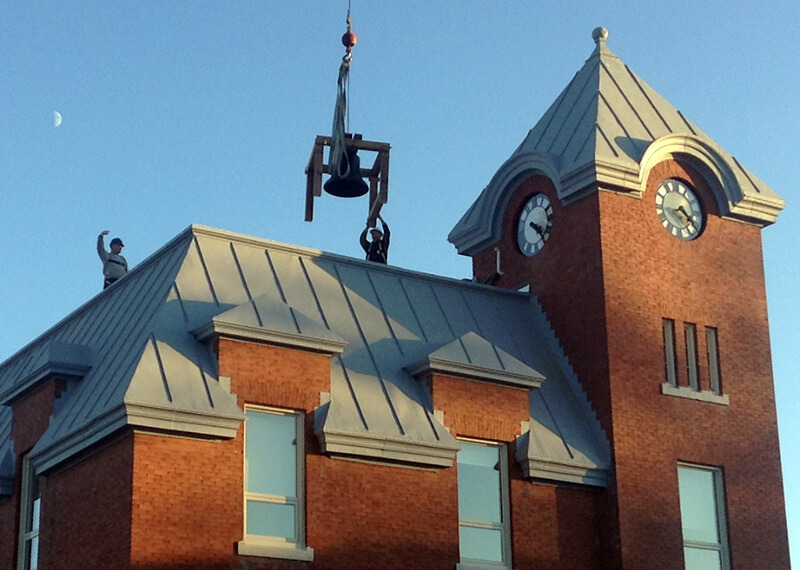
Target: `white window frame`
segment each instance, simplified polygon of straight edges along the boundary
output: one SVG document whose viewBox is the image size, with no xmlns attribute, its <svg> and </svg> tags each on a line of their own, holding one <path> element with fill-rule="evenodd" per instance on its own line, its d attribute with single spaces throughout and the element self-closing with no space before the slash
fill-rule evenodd
<svg viewBox="0 0 800 570">
<path fill-rule="evenodd" d="M 314 551 L 306 546 L 305 535 L 305 452 L 304 447 L 305 413 L 296 411 L 262 406 L 246 405 L 245 412 L 251 412 L 293 417 L 295 422 L 296 452 L 295 469 L 297 496 L 291 497 L 250 492 L 247 489 L 248 452 L 247 447 L 247 424 L 245 420 L 244 433 L 243 516 L 244 540 L 237 543 L 237 553 L 241 555 L 270 557 L 309 561 L 313 561 Z M 282 537 L 252 534 L 247 533 L 247 509 L 248 501 L 252 501 L 275 504 L 290 504 L 295 506 L 295 536 L 297 540 L 292 541 Z"/>
<path fill-rule="evenodd" d="M 508 570 L 512 569 L 511 556 L 511 541 L 509 487 L 509 477 L 507 449 L 504 443 L 468 438 L 458 438 L 461 443 L 498 448 L 500 472 L 500 486 L 501 516 L 502 522 L 498 524 L 490 522 L 461 518 L 459 512 L 459 531 L 462 526 L 478 528 L 498 530 L 502 531 L 502 562 L 498 562 L 460 557 L 460 561 L 456 566 L 456 570 Z"/>
<path fill-rule="evenodd" d="M 678 469 L 689 469 L 708 472 L 712 473 L 715 514 L 719 539 L 719 543 L 702 542 L 683 539 L 683 547 L 720 552 L 721 570 L 731 570 L 730 555 L 728 540 L 728 528 L 726 512 L 726 503 L 724 485 L 724 474 L 722 468 L 710 466 L 679 462 Z"/>
<path fill-rule="evenodd" d="M 38 561 L 38 552 L 41 516 L 41 481 L 27 454 L 22 459 L 22 479 L 20 509 L 20 530 L 18 544 L 18 556 L 17 569 L 22 570 L 35 570 L 39 565 L 32 565 L 27 546 L 31 544 L 32 551 L 35 555 L 34 559 Z M 37 499 L 39 501 L 37 514 L 36 505 Z M 33 517 L 36 512 L 37 516 Z"/>
</svg>

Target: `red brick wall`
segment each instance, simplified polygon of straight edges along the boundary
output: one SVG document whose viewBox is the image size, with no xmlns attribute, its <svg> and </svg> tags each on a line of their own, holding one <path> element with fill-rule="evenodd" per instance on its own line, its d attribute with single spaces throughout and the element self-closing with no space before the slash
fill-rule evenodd
<svg viewBox="0 0 800 570">
<path fill-rule="evenodd" d="M 433 399 L 434 408 L 444 412 L 444 424 L 455 437 L 470 437 L 512 444 L 521 432 L 521 422 L 530 420 L 528 391 L 511 387 L 434 375 L 430 382 Z"/>
<path fill-rule="evenodd" d="M 54 379 L 46 382 L 16 402 L 12 406 L 12 431 L 11 436 L 15 446 L 15 453 L 19 456 L 29 451 L 35 444 L 47 428 L 52 414 L 55 400 L 59 396 L 65 385 L 64 380 Z"/>
<path fill-rule="evenodd" d="M 679 568 L 683 567 L 676 464 L 679 460 L 724 467 L 732 559 L 736 567 L 788 568 L 788 552 L 771 370 L 760 232 L 758 227 L 719 218 L 717 206 L 707 184 L 695 170 L 669 160 L 652 169 L 643 199 L 600 191 L 564 208 L 556 199 L 551 183 L 540 176 L 523 183 L 513 196 L 505 218 L 501 247 L 505 275 L 498 284 L 513 287 L 529 279 L 612 441 L 616 467 L 616 485 L 606 494 L 603 526 L 619 531 L 619 539 L 609 536 L 608 565 L 632 568 Z M 660 386 L 665 381 L 662 318 L 676 319 L 677 372 L 682 385 L 687 384 L 683 322 L 697 323 L 701 387 L 709 388 L 705 326 L 718 328 L 723 390 L 730 398 L 730 407 L 661 395 Z M 660 182 L 669 177 L 683 178 L 695 188 L 708 216 L 702 236 L 687 243 L 673 238 L 662 228 L 654 207 L 654 192 Z M 546 192 L 554 203 L 554 226 L 549 241 L 540 253 L 528 260 L 514 246 L 516 215 L 525 198 L 538 191 Z M 474 269 L 478 278 L 494 269 L 494 253 L 491 247 L 475 256 Z"/>
<path fill-rule="evenodd" d="M 127 567 L 130 559 L 130 541 L 133 438 L 131 434 L 64 470 L 45 478 L 42 493 L 40 548 L 40 568 L 50 569 L 54 568 L 92 570 L 118 569 Z"/>
<path fill-rule="evenodd" d="M 600 196 L 609 340 L 610 379 L 614 403 L 614 429 L 623 559 L 633 566 L 646 563 L 653 567 L 676 568 L 681 566 L 676 464 L 680 460 L 724 467 L 733 563 L 738 567 L 789 568 L 771 364 L 760 228 L 720 218 L 711 190 L 698 173 L 675 162 L 663 162 L 651 171 L 643 200 L 634 200 L 604 192 Z M 677 374 L 686 385 L 686 357 L 683 322 L 696 323 L 701 387 L 709 388 L 705 326 L 718 328 L 723 389 L 730 399 L 729 407 L 660 395 L 660 384 L 665 380 L 661 317 L 676 319 Z M 703 236 L 687 243 L 673 238 L 661 227 L 654 206 L 654 193 L 660 182 L 673 176 L 688 181 L 695 188 L 708 215 Z M 668 544 L 675 553 L 676 562 L 653 565 L 652 544 Z"/>
<path fill-rule="evenodd" d="M 146 434 L 134 434 L 133 492 L 131 536 L 131 559 L 134 568 L 226 567 L 233 557 L 235 541 L 242 539 L 242 439 L 219 442 Z"/>
</svg>

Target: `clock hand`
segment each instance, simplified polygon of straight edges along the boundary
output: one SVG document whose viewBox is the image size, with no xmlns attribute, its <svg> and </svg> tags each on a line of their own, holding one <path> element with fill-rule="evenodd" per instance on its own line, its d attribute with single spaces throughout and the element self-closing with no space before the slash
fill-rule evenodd
<svg viewBox="0 0 800 570">
<path fill-rule="evenodd" d="M 538 225 L 533 222 L 529 222 L 530 227 L 532 227 L 537 233 L 540 237 L 544 237 L 543 235 L 543 231 Z"/>
<path fill-rule="evenodd" d="M 683 205 L 679 206 L 673 210 L 674 212 L 682 214 L 682 220 L 684 224 L 684 225 L 688 226 L 691 222 L 691 217 L 686 211 Z"/>
</svg>

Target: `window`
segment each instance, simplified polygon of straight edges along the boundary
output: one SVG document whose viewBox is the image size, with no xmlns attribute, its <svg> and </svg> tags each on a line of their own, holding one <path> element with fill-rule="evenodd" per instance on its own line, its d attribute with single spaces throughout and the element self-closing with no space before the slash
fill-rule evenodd
<svg viewBox="0 0 800 570">
<path fill-rule="evenodd" d="M 728 570 L 730 565 L 728 548 L 722 471 L 718 468 L 681 464 L 678 468 L 678 477 L 685 566 L 687 570 L 704 570 L 713 569 Z"/>
<path fill-rule="evenodd" d="M 41 500 L 40 481 L 27 455 L 23 458 L 22 467 L 22 490 L 20 508 L 20 531 L 18 565 L 19 570 L 35 570 L 38 566 L 39 531 Z"/>
<path fill-rule="evenodd" d="M 497 444 L 462 441 L 460 450 L 457 456 L 459 521 L 460 568 L 510 568 L 510 543 L 507 458 L 504 446 Z"/>
<path fill-rule="evenodd" d="M 264 408 L 247 408 L 246 413 L 245 436 L 245 462 L 244 489 L 245 539 L 238 544 L 238 554 L 282 557 L 304 560 L 313 560 L 313 550 L 305 547 L 304 476 L 304 452 L 303 448 L 304 420 L 303 414 Z"/>
<path fill-rule="evenodd" d="M 716 328 L 706 327 L 706 334 L 708 357 L 709 374 L 711 393 L 718 395 L 722 394 L 719 363 L 718 342 L 718 334 Z"/>
<path fill-rule="evenodd" d="M 662 318 L 662 325 L 664 348 L 665 370 L 665 381 L 661 386 L 661 393 L 666 395 L 684 398 L 721 405 L 729 405 L 729 398 L 727 394 L 722 394 L 718 337 L 717 328 L 705 326 L 705 336 L 708 359 L 708 365 L 709 389 L 701 389 L 699 365 L 697 329 L 697 325 L 693 323 L 683 323 L 685 342 L 686 364 L 686 378 L 679 383 L 676 359 L 676 322 L 672 319 Z"/>
<path fill-rule="evenodd" d="M 685 323 L 684 326 L 685 331 L 686 347 L 689 387 L 694 391 L 699 391 L 698 369 L 697 348 L 696 325 L 692 323 Z"/>
<path fill-rule="evenodd" d="M 674 328 L 675 324 L 673 320 L 669 319 L 663 319 L 662 323 L 664 342 L 666 383 L 671 386 L 677 386 L 675 348 Z"/>
</svg>

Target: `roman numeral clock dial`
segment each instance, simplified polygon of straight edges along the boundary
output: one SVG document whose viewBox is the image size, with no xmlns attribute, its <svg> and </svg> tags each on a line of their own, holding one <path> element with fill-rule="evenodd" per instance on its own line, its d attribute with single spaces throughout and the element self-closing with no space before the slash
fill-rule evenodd
<svg viewBox="0 0 800 570">
<path fill-rule="evenodd" d="M 687 241 L 692 240 L 699 236 L 703 228 L 703 212 L 699 201 L 694 191 L 683 181 L 676 179 L 667 179 L 659 185 L 655 198 L 656 211 L 664 228 L 676 238 Z"/>
<path fill-rule="evenodd" d="M 534 255 L 540 251 L 549 237 L 552 226 L 553 209 L 548 197 L 543 194 L 535 194 L 525 204 L 520 213 L 517 230 L 517 243 L 520 250 L 524 255 L 529 257 Z"/>
</svg>

